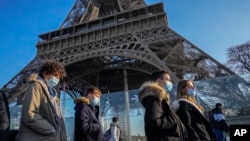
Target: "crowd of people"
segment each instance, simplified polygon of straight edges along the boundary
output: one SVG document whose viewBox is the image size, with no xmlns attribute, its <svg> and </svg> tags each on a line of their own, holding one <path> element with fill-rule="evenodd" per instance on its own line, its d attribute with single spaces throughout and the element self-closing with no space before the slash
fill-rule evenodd
<svg viewBox="0 0 250 141">
<path fill-rule="evenodd" d="M 174 87 L 169 72 L 163 70 L 153 71 L 149 81 L 143 83 L 139 89 L 138 96 L 140 102 L 145 110 L 144 117 L 144 124 L 145 134 L 147 141 L 226 141 L 225 132 L 229 130 L 229 127 L 222 112 L 222 103 L 217 103 L 215 108 L 210 113 L 209 120 L 205 117 L 203 107 L 198 102 L 196 98 L 196 91 L 193 81 L 189 80 L 180 80 L 177 85 L 175 99 L 170 105 L 170 93 Z M 58 62 L 49 60 L 42 64 L 37 74 L 34 78 L 29 81 L 29 85 L 23 97 L 20 126 L 14 141 L 67 141 L 64 119 L 61 112 L 57 90 L 55 88 L 59 83 L 60 80 L 66 76 L 65 68 Z M 75 104 L 75 112 L 74 141 L 122 141 L 122 131 L 119 125 L 119 117 L 113 117 L 108 131 L 103 131 L 99 118 L 101 91 L 97 86 L 89 86 L 85 91 L 84 95 L 74 100 Z M 3 92 L 1 92 L 0 99 L 0 110 L 1 114 L 0 123 L 0 135 L 1 141 L 9 141 L 10 119 L 8 106 L 8 102 Z"/>
</svg>

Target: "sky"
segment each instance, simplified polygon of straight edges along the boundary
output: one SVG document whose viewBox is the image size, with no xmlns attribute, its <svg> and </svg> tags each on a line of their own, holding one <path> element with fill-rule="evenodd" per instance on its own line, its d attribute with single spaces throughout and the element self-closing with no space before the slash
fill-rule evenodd
<svg viewBox="0 0 250 141">
<path fill-rule="evenodd" d="M 250 40 L 250 0 L 145 0 L 148 5 L 156 3 L 163 2 L 168 21 L 168 26 L 173 30 L 192 43 L 221 63 L 223 64 L 227 61 L 226 49 L 245 43 Z M 38 41 L 38 35 L 58 29 L 66 17 L 76 0 L 44 0 L 40 1 L 36 0 L 0 0 L 0 16 L 1 20 L 0 25 L 0 74 L 0 89 L 13 78 L 27 65 L 36 57 L 36 45 Z"/>
</svg>

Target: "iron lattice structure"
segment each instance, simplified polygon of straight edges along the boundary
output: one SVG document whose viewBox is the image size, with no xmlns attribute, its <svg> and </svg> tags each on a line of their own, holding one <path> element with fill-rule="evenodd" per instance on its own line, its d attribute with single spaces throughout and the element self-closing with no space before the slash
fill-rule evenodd
<svg viewBox="0 0 250 141">
<path fill-rule="evenodd" d="M 143 82 L 147 80 L 152 71 L 160 69 L 168 70 L 171 74 L 173 82 L 177 83 L 187 72 L 195 75 L 195 79 L 198 80 L 223 76 L 234 75 L 234 73 L 196 46 L 167 26 L 168 22 L 163 3 L 159 3 L 152 5 L 148 5 L 142 0 L 130 2 L 129 0 L 77 0 L 72 9 L 58 30 L 39 35 L 39 40 L 37 44 L 37 54 L 35 58 L 5 85 L 1 90 L 6 93 L 10 101 L 14 100 L 26 90 L 27 86 L 27 78 L 33 73 L 37 72 L 39 66 L 42 61 L 49 59 L 53 59 L 59 61 L 65 66 L 68 75 L 59 88 L 64 89 L 73 99 L 83 94 L 85 88 L 90 85 L 95 85 L 101 88 L 103 93 L 120 91 L 124 91 L 124 77 L 127 77 L 128 89 L 138 89 Z M 123 74 L 126 70 L 126 76 Z"/>
</svg>

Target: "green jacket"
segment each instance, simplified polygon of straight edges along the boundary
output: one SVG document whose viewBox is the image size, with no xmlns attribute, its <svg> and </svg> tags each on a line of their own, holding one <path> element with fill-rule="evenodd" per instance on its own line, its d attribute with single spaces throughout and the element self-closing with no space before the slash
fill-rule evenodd
<svg viewBox="0 0 250 141">
<path fill-rule="evenodd" d="M 61 116 L 56 116 L 56 111 L 51 100 L 53 98 L 52 97 L 49 93 L 47 85 L 46 85 L 42 79 L 38 79 L 31 81 L 31 82 L 25 93 L 23 101 L 22 114 L 19 131 L 16 138 L 16 141 L 67 141 L 66 132 L 64 121 L 62 115 L 60 119 L 59 117 Z"/>
</svg>

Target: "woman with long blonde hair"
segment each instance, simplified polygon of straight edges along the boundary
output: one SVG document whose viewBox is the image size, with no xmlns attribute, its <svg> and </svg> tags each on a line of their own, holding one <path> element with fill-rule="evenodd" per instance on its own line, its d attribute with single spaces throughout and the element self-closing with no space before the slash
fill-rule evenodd
<svg viewBox="0 0 250 141">
<path fill-rule="evenodd" d="M 178 83 L 177 87 L 177 91 L 176 100 L 172 103 L 171 107 L 176 113 L 180 118 L 182 122 L 186 128 L 188 135 L 188 140 L 191 141 L 214 141 L 214 137 L 211 126 L 207 120 L 204 115 L 204 108 L 197 102 L 196 98 L 196 94 L 195 87 L 192 81 L 190 80 L 182 80 Z"/>
</svg>

